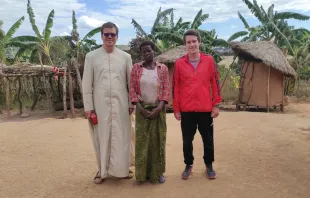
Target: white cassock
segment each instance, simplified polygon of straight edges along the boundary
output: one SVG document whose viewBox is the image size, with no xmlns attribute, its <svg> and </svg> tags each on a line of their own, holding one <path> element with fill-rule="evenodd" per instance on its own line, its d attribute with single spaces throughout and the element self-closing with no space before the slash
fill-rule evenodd
<svg viewBox="0 0 310 198">
<path fill-rule="evenodd" d="M 82 85 L 83 92 L 84 108 L 85 111 L 95 110 L 98 120 L 98 125 L 92 126 L 89 121 L 90 131 L 94 146 L 98 165 L 98 170 L 102 178 L 105 178 L 109 175 L 116 177 L 124 177 L 128 176 L 129 168 L 132 163 L 132 159 L 133 147 L 131 134 L 132 130 L 131 119 L 129 115 L 129 107 L 133 107 L 129 99 L 130 75 L 132 67 L 132 60 L 129 54 L 117 48 L 114 49 L 112 53 L 107 53 L 105 49 L 102 47 L 88 53 L 85 58 L 85 62 Z"/>
</svg>

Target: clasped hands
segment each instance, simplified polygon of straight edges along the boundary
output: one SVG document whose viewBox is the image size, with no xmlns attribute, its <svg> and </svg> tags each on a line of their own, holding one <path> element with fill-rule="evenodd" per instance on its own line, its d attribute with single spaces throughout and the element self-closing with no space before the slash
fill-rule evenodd
<svg viewBox="0 0 310 198">
<path fill-rule="evenodd" d="M 159 106 L 155 108 L 151 110 L 151 111 L 142 107 L 139 110 L 142 115 L 143 116 L 148 119 L 155 119 L 157 117 L 161 110 L 161 107 Z"/>
</svg>

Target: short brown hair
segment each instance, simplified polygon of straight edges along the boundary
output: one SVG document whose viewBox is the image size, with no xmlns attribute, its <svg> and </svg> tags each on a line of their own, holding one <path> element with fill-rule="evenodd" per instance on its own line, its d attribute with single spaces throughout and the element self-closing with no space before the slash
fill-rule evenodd
<svg viewBox="0 0 310 198">
<path fill-rule="evenodd" d="M 108 22 L 104 23 L 101 27 L 101 36 L 103 33 L 104 28 L 115 28 L 116 29 L 116 33 L 118 36 L 118 30 L 119 32 L 118 28 L 114 23 L 110 22 Z"/>
<path fill-rule="evenodd" d="M 193 29 L 189 29 L 191 30 L 187 30 L 184 34 L 183 39 L 184 43 L 186 43 L 186 36 L 196 36 L 198 41 L 200 42 L 200 35 L 198 31 Z"/>
</svg>

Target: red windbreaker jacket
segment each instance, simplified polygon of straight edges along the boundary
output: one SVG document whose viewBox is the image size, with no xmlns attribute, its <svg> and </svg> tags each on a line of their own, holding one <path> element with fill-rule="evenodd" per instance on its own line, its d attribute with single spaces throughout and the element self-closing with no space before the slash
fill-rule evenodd
<svg viewBox="0 0 310 198">
<path fill-rule="evenodd" d="M 212 56 L 200 53 L 200 61 L 195 69 L 189 61 L 188 55 L 183 56 L 176 61 L 174 70 L 172 83 L 173 101 L 173 107 L 175 113 L 184 112 L 211 112 L 214 106 L 221 102 L 222 98 L 220 92 L 219 77 L 219 73 L 216 65 Z"/>
</svg>

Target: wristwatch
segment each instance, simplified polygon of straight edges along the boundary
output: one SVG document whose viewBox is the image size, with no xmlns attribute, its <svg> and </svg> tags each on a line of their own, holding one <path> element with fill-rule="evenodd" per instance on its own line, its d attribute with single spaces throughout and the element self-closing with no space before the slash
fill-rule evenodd
<svg viewBox="0 0 310 198">
<path fill-rule="evenodd" d="M 221 105 L 217 104 L 213 107 L 215 107 L 219 108 L 219 106 Z"/>
</svg>

